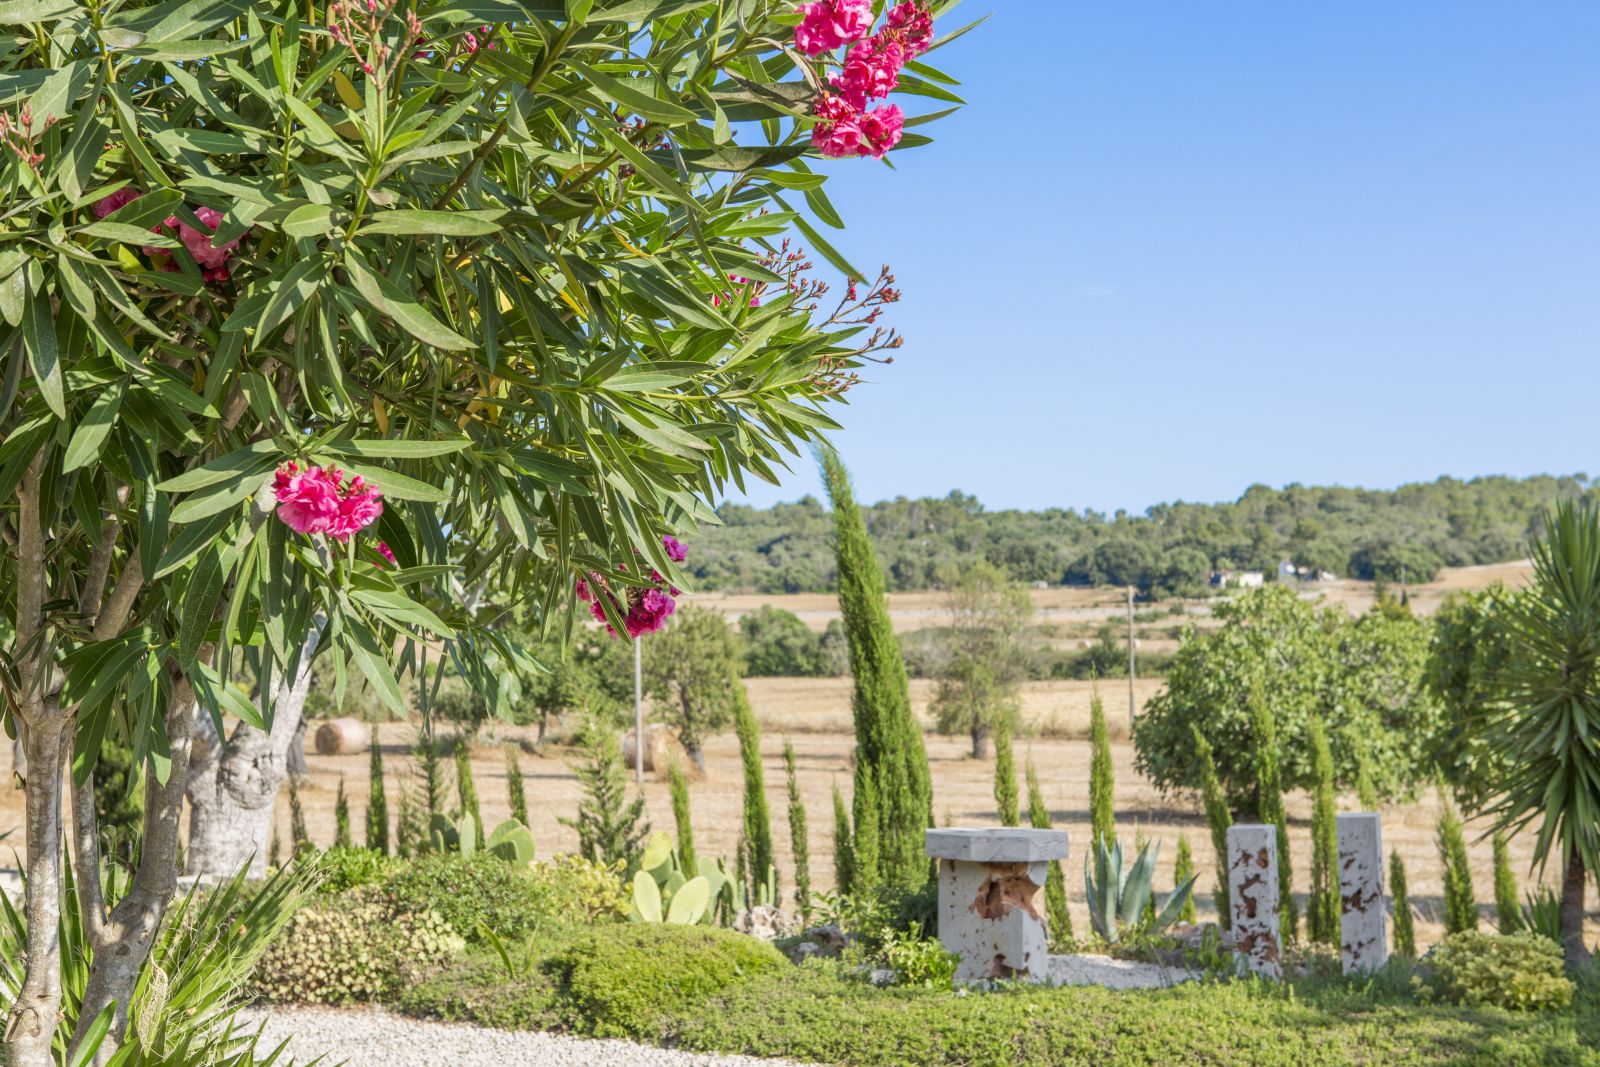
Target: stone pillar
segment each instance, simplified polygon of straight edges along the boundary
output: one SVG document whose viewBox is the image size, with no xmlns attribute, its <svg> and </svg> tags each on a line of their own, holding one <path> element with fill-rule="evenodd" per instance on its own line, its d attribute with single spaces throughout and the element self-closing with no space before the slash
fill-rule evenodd
<svg viewBox="0 0 1600 1067">
<path fill-rule="evenodd" d="M 1013 828 L 988 829 L 930 829 L 925 832 L 926 853 L 938 861 L 938 935 L 945 948 L 961 957 L 955 979 L 969 981 L 1021 977 L 1035 982 L 1049 979 L 1048 934 L 1045 917 L 1044 893 L 1049 863 L 1068 856 L 1068 836 L 1065 831 Z"/>
<path fill-rule="evenodd" d="M 1236 951 L 1249 971 L 1274 978 L 1282 978 L 1276 835 L 1273 825 L 1242 824 L 1232 826 L 1227 833 L 1229 886 L 1231 907 L 1231 930 Z"/>
<path fill-rule="evenodd" d="M 1341 903 L 1341 950 L 1344 973 L 1377 971 L 1388 959 L 1380 816 L 1374 813 L 1338 814 L 1336 819 Z"/>
</svg>

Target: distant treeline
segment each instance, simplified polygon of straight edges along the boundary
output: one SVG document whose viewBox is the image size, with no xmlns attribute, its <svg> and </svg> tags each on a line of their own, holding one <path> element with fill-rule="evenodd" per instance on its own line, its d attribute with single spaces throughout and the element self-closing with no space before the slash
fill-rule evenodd
<svg viewBox="0 0 1600 1067">
<path fill-rule="evenodd" d="M 1202 589 L 1214 570 L 1251 569 L 1274 573 L 1281 559 L 1347 577 L 1415 582 L 1432 579 L 1441 567 L 1500 562 L 1520 558 L 1544 508 L 1561 498 L 1600 495 L 1600 484 L 1578 473 L 1570 476 L 1447 478 L 1382 490 L 1290 485 L 1280 490 L 1252 485 L 1237 502 L 1212 504 L 1159 504 L 1142 515 L 1056 509 L 1041 511 L 985 511 L 977 498 L 956 491 L 942 499 L 894 499 L 865 508 L 868 527 L 891 590 L 934 588 L 940 569 L 985 557 L 1023 582 L 1135 585 L 1148 592 L 1171 593 Z M 779 593 L 830 591 L 835 581 L 830 515 L 821 501 L 810 497 L 765 509 L 729 504 L 719 511 L 725 525 L 701 529 L 691 558 L 698 588 Z"/>
</svg>

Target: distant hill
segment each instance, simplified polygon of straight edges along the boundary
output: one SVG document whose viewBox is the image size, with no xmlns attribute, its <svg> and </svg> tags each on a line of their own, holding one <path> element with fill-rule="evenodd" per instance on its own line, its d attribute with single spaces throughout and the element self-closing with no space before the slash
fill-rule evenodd
<svg viewBox="0 0 1600 1067">
<path fill-rule="evenodd" d="M 1583 474 L 1563 476 L 1447 478 L 1382 490 L 1290 485 L 1278 490 L 1255 484 L 1234 502 L 1212 504 L 1162 503 L 1139 515 L 1061 509 L 987 512 L 976 498 L 956 491 L 941 499 L 894 499 L 866 508 L 868 526 L 892 590 L 930 589 L 941 567 L 985 557 L 1023 581 L 1056 584 L 1134 584 L 1149 592 L 1181 592 L 1203 586 L 1214 569 L 1259 569 L 1272 574 L 1282 559 L 1347 577 L 1417 582 L 1431 580 L 1441 567 L 1494 563 L 1521 558 L 1545 508 L 1558 499 L 1600 495 L 1600 484 Z M 830 515 L 823 502 L 810 497 L 765 509 L 728 504 L 719 511 L 725 525 L 701 529 L 690 557 L 698 589 L 775 593 L 828 591 L 834 584 Z"/>
</svg>

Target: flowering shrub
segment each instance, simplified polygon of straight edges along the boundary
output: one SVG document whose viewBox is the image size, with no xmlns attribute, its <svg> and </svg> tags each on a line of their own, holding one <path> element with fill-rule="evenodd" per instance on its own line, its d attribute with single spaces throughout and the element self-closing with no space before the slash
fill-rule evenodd
<svg viewBox="0 0 1600 1067">
<path fill-rule="evenodd" d="M 676 598 L 682 591 L 671 585 L 659 571 L 651 570 L 650 584 L 645 586 L 629 585 L 624 587 L 620 598 L 606 578 L 597 574 L 577 578 L 576 591 L 579 599 L 590 604 L 590 613 L 595 620 L 604 624 L 612 636 L 618 635 L 612 617 L 619 616 L 630 639 L 660 630 L 676 609 Z M 661 540 L 668 558 L 674 563 L 683 563 L 687 556 L 686 548 L 674 537 L 665 534 Z"/>
<path fill-rule="evenodd" d="M 931 13 L 917 0 L 906 0 L 890 9 L 879 32 L 870 36 L 873 20 L 870 0 L 816 0 L 800 7 L 804 19 L 795 34 L 796 47 L 814 57 L 850 44 L 838 73 L 830 77 L 831 92 L 823 92 L 812 108 L 816 121 L 811 140 L 825 157 L 871 156 L 880 159 L 902 139 L 906 117 L 898 106 L 889 103 L 868 109 L 869 102 L 885 97 L 897 88 L 904 64 L 930 49 L 933 38 Z"/>
</svg>

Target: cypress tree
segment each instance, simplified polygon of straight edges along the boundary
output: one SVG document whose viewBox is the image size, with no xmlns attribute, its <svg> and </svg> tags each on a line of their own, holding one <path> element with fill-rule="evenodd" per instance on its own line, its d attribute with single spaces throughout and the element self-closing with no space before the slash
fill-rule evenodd
<svg viewBox="0 0 1600 1067">
<path fill-rule="evenodd" d="M 1336 820 L 1337 807 L 1333 781 L 1333 762 L 1326 730 L 1320 720 L 1313 718 L 1310 725 L 1310 734 L 1313 748 L 1315 784 L 1312 830 L 1311 892 L 1307 908 L 1308 939 L 1312 942 L 1336 946 L 1340 943 L 1341 902 L 1338 884 Z"/>
<path fill-rule="evenodd" d="M 838 589 L 854 683 L 852 706 L 856 733 L 854 858 L 857 880 L 911 890 L 922 886 L 930 869 L 923 848 L 924 832 L 932 823 L 932 787 L 921 727 L 913 713 L 904 662 L 888 616 L 882 575 L 845 468 L 835 452 L 824 449 L 820 460 L 834 515 Z M 874 821 L 870 830 L 860 822 L 863 817 Z M 859 839 L 871 835 L 870 850 Z"/>
<path fill-rule="evenodd" d="M 1523 926 L 1517 881 L 1509 860 L 1507 841 L 1502 832 L 1496 832 L 1492 837 L 1493 853 L 1495 902 L 1498 931 L 1502 934 L 1517 933 Z"/>
<path fill-rule="evenodd" d="M 1378 812 L 1380 805 L 1380 799 L 1374 782 L 1371 777 L 1370 762 L 1364 749 L 1359 756 L 1356 787 L 1358 802 L 1364 812 Z"/>
<path fill-rule="evenodd" d="M 1003 826 L 1012 827 L 1020 825 L 1019 802 L 1010 724 L 1003 720 L 997 725 L 995 744 L 994 791 L 1000 821 Z"/>
<path fill-rule="evenodd" d="M 445 798 L 444 772 L 439 756 L 439 749 L 430 727 L 426 726 L 419 735 L 416 745 L 417 760 L 423 781 L 425 808 L 428 819 L 421 820 L 426 823 L 432 816 L 443 813 Z"/>
<path fill-rule="evenodd" d="M 834 818 L 834 861 L 836 892 L 843 894 L 851 892 L 855 877 L 855 872 L 850 813 L 836 781 L 832 790 Z"/>
<path fill-rule="evenodd" d="M 334 847 L 347 848 L 352 847 L 353 843 L 351 833 L 350 810 L 342 775 L 337 786 L 335 809 L 335 830 Z"/>
<path fill-rule="evenodd" d="M 870 770 L 864 772 L 858 765 L 856 772 L 857 791 L 852 799 L 852 858 L 854 873 L 852 892 L 868 897 L 882 887 L 881 842 L 878 836 L 879 821 L 872 816 L 878 809 L 877 783 Z"/>
<path fill-rule="evenodd" d="M 1436 842 L 1443 868 L 1443 893 L 1444 917 L 1447 934 L 1478 929 L 1479 916 L 1472 883 L 1463 825 L 1457 809 L 1440 788 L 1441 814 L 1438 821 Z"/>
<path fill-rule="evenodd" d="M 304 813 L 299 796 L 296 776 L 291 773 L 288 777 L 291 822 L 291 843 L 293 855 L 298 856 L 303 847 L 310 844 Z"/>
<path fill-rule="evenodd" d="M 524 826 L 530 826 L 526 799 L 524 778 L 520 769 L 519 754 L 515 745 L 507 744 L 505 751 L 508 798 L 511 817 Z"/>
<path fill-rule="evenodd" d="M 683 872 L 689 879 L 699 874 L 691 818 L 687 777 L 680 762 L 674 757 L 669 764 L 669 787 L 677 837 L 679 856 Z"/>
<path fill-rule="evenodd" d="M 463 815 L 470 815 L 474 818 L 476 844 L 479 849 L 483 848 L 485 840 L 481 814 L 470 763 L 470 753 L 465 739 L 458 736 L 455 747 L 455 763 L 459 804 Z"/>
<path fill-rule="evenodd" d="M 764 773 L 761 761 L 759 727 L 742 680 L 735 678 L 730 681 L 734 688 L 735 706 L 735 728 L 740 748 L 744 786 L 743 809 L 743 830 L 748 859 L 750 876 L 753 884 L 764 884 L 770 876 L 774 903 L 779 897 L 768 805 L 764 789 Z"/>
<path fill-rule="evenodd" d="M 1175 889 L 1196 873 L 1191 847 L 1187 835 L 1179 834 L 1175 859 L 1174 882 Z M 1192 890 L 1179 913 L 1179 920 L 1191 924 L 1196 923 L 1197 913 L 1194 895 Z"/>
<path fill-rule="evenodd" d="M 368 849 L 385 854 L 389 852 L 389 824 L 384 777 L 383 759 L 378 726 L 373 724 L 369 762 L 369 798 L 365 826 L 365 841 Z"/>
<path fill-rule="evenodd" d="M 277 869 L 281 867 L 281 840 L 277 825 L 274 823 L 270 845 L 268 862 L 270 867 Z"/>
<path fill-rule="evenodd" d="M 1398 955 L 1414 958 L 1416 954 L 1414 919 L 1410 905 L 1404 863 L 1396 848 L 1391 854 L 1390 865 L 1390 884 L 1395 918 L 1394 927 L 1394 952 Z"/>
<path fill-rule="evenodd" d="M 397 815 L 396 832 L 396 855 L 402 858 L 410 858 L 419 852 L 422 839 L 419 823 L 413 808 L 409 789 L 402 789 Z"/>
<path fill-rule="evenodd" d="M 1275 827 L 1278 857 L 1278 870 L 1281 934 L 1286 944 L 1293 944 L 1298 938 L 1298 906 L 1293 894 L 1292 881 L 1292 863 L 1275 728 L 1275 717 L 1268 706 L 1259 677 L 1251 691 L 1252 730 L 1255 748 L 1259 818 Z"/>
<path fill-rule="evenodd" d="M 810 901 L 809 849 L 808 844 L 806 812 L 799 793 L 797 784 L 795 751 L 791 743 L 786 737 L 783 752 L 785 766 L 788 803 L 788 817 L 795 870 L 795 902 L 803 923 L 809 921 L 811 909 Z"/>
<path fill-rule="evenodd" d="M 1196 750 L 1196 761 L 1200 771 L 1202 795 L 1215 857 L 1215 885 L 1213 896 L 1219 916 L 1219 925 L 1223 930 L 1231 929 L 1231 910 L 1229 896 L 1227 833 L 1232 824 L 1232 818 L 1216 770 L 1212 747 L 1196 725 L 1190 724 Z"/>
<path fill-rule="evenodd" d="M 1091 697 L 1091 738 L 1092 750 L 1090 783 L 1091 848 L 1097 851 L 1102 842 L 1108 849 L 1115 846 L 1114 768 L 1102 698 L 1096 686 Z"/>
<path fill-rule="evenodd" d="M 600 721 L 592 719 L 585 726 L 582 741 L 582 760 L 573 768 L 582 788 L 582 795 L 575 818 L 558 817 L 558 822 L 577 831 L 579 839 L 578 852 L 592 862 L 608 865 L 619 862 L 631 866 L 637 858 L 650 827 L 642 794 L 636 794 L 631 801 L 627 797 L 627 772 L 623 763 L 620 742 L 615 732 Z"/>
<path fill-rule="evenodd" d="M 1052 945 L 1069 945 L 1075 940 L 1066 894 L 1064 874 L 1059 861 L 1052 861 L 1047 872 L 1046 895 L 1046 910 Z M 1026 765 L 1026 777 L 1030 825 L 1037 829 L 1051 829 L 1051 819 L 1034 764 L 1030 759 Z"/>
</svg>

